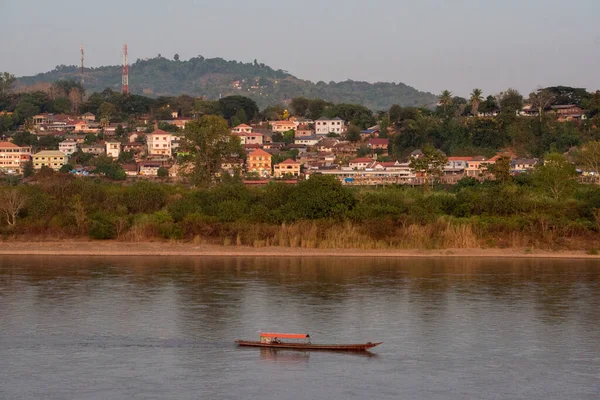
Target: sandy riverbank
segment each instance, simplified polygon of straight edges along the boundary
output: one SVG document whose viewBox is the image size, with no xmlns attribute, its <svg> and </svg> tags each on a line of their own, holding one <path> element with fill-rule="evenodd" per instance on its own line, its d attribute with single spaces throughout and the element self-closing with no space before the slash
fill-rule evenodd
<svg viewBox="0 0 600 400">
<path fill-rule="evenodd" d="M 578 259 L 587 258 L 600 260 L 600 256 L 588 254 L 584 251 L 561 251 L 555 252 L 533 249 L 512 248 L 508 249 L 447 249 L 427 250 L 405 249 L 395 250 L 329 249 L 312 249 L 281 247 L 274 247 L 256 248 L 241 246 L 233 246 L 201 245 L 190 243 L 150 242 L 92 241 L 43 241 L 37 242 L 3 241 L 0 245 L 0 255 L 34 255 L 57 256 L 204 256 L 226 257 L 231 256 L 290 257 L 468 257 L 513 258 L 551 258 Z"/>
</svg>

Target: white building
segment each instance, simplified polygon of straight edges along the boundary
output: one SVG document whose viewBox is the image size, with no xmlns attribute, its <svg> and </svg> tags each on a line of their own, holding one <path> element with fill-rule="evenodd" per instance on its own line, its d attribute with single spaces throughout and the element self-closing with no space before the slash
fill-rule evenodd
<svg viewBox="0 0 600 400">
<path fill-rule="evenodd" d="M 263 145 L 264 141 L 264 135 L 259 133 L 233 133 L 233 136 L 235 136 L 239 137 L 241 145 L 250 144 L 256 144 Z"/>
<path fill-rule="evenodd" d="M 146 140 L 148 151 L 148 156 L 163 156 L 172 157 L 172 135 L 169 133 L 159 129 L 155 129 L 152 133 L 146 134 Z"/>
<path fill-rule="evenodd" d="M 76 141 L 72 139 L 67 139 L 59 143 L 59 151 L 68 156 L 70 156 L 76 152 L 77 150 L 77 141 Z"/>
<path fill-rule="evenodd" d="M 106 150 L 106 154 L 110 157 L 115 158 L 115 159 L 119 157 L 121 150 L 121 143 L 117 141 L 107 141 L 105 142 Z"/>
<path fill-rule="evenodd" d="M 294 139 L 294 144 L 299 145 L 314 146 L 318 144 L 321 140 L 322 138 L 315 135 L 316 136 L 312 136 L 298 137 Z"/>
<path fill-rule="evenodd" d="M 338 117 L 331 119 L 324 117 L 322 117 L 315 121 L 315 133 L 318 135 L 326 135 L 330 133 L 343 134 L 345 126 L 344 120 Z"/>
</svg>

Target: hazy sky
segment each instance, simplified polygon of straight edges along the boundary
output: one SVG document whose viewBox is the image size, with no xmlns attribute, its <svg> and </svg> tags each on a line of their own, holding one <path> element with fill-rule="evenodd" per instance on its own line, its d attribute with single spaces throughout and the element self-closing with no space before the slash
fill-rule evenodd
<svg viewBox="0 0 600 400">
<path fill-rule="evenodd" d="M 361 0 L 311 0 L 297 1 L 253 0 L 177 0 L 172 2 L 152 0 L 104 0 L 91 2 L 83 0 L 0 0 L 0 34 L 3 39 L 0 48 L 0 71 L 8 71 L 18 76 L 48 71 L 60 64 L 79 64 L 79 44 L 85 45 L 86 66 L 120 65 L 122 44 L 128 43 L 131 63 L 138 58 L 154 57 L 159 53 L 170 59 L 177 52 L 183 60 L 199 55 L 250 62 L 255 59 L 276 69 L 286 70 L 298 77 L 315 81 L 352 80 L 403 82 L 418 89 L 438 93 L 445 88 L 465 97 L 475 87 L 482 88 L 487 96 L 513 86 L 526 94 L 539 86 L 562 84 L 600 90 L 600 0 Z"/>
</svg>

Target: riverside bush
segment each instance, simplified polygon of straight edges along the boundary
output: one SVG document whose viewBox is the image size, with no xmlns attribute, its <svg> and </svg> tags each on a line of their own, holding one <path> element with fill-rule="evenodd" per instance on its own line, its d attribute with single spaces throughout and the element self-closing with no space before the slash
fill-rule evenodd
<svg viewBox="0 0 600 400">
<path fill-rule="evenodd" d="M 22 238 L 49 237 L 73 238 L 87 235 L 94 239 L 114 239 L 137 241 L 157 239 L 186 240 L 202 243 L 261 246 L 388 248 L 430 248 L 484 246 L 510 246 L 558 248 L 592 248 L 600 239 L 600 187 L 578 185 L 573 192 L 557 199 L 524 180 L 518 183 L 478 182 L 467 180 L 449 190 L 426 190 L 405 187 L 367 188 L 346 187 L 332 177 L 315 175 L 295 186 L 281 183 L 271 183 L 263 187 L 246 187 L 235 181 L 210 189 L 197 189 L 181 186 L 143 181 L 128 185 L 92 178 L 63 178 L 57 173 L 46 176 L 44 180 L 0 190 L 17 190 L 25 199 L 24 206 L 18 211 L 16 225 L 10 228 L 4 215 L 0 220 L 0 227 L 4 235 Z"/>
</svg>

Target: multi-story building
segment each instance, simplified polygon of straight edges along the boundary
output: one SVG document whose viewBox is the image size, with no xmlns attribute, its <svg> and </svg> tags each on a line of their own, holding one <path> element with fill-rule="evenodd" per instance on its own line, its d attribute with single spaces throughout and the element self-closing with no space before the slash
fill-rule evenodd
<svg viewBox="0 0 600 400">
<path fill-rule="evenodd" d="M 31 159 L 31 147 L 21 147 L 9 142 L 0 142 L 0 170 L 9 173 L 21 173 L 24 163 Z"/>
<path fill-rule="evenodd" d="M 44 166 L 48 167 L 54 170 L 58 170 L 64 165 L 68 162 L 68 157 L 63 153 L 57 150 L 45 150 L 37 153 L 33 155 L 33 165 L 35 169 L 40 169 Z"/>
<path fill-rule="evenodd" d="M 148 150 L 147 154 L 150 156 L 163 156 L 172 157 L 172 135 L 169 133 L 159 129 L 155 129 L 152 133 L 146 134 L 146 141 Z"/>
<path fill-rule="evenodd" d="M 274 165 L 274 177 L 279 178 L 286 176 L 291 176 L 298 177 L 300 174 L 300 163 L 297 162 L 291 159 L 287 159 L 279 164 Z"/>
<path fill-rule="evenodd" d="M 318 135 L 326 135 L 330 133 L 342 134 L 345 130 L 345 125 L 344 120 L 338 117 L 332 119 L 324 117 L 322 117 L 315 121 L 315 133 Z"/>
<path fill-rule="evenodd" d="M 73 139 L 67 139 L 59 143 L 59 151 L 63 153 L 68 156 L 69 156 L 76 152 L 77 150 L 77 141 Z"/>
<path fill-rule="evenodd" d="M 248 154 L 246 164 L 247 168 L 247 172 L 252 172 L 257 173 L 263 177 L 267 177 L 271 175 L 271 161 L 272 155 L 262 149 L 258 149 L 253 151 Z"/>
<path fill-rule="evenodd" d="M 107 141 L 105 142 L 106 150 L 106 154 L 110 157 L 115 158 L 115 159 L 119 157 L 121 150 L 121 143 L 117 141 Z"/>
</svg>

